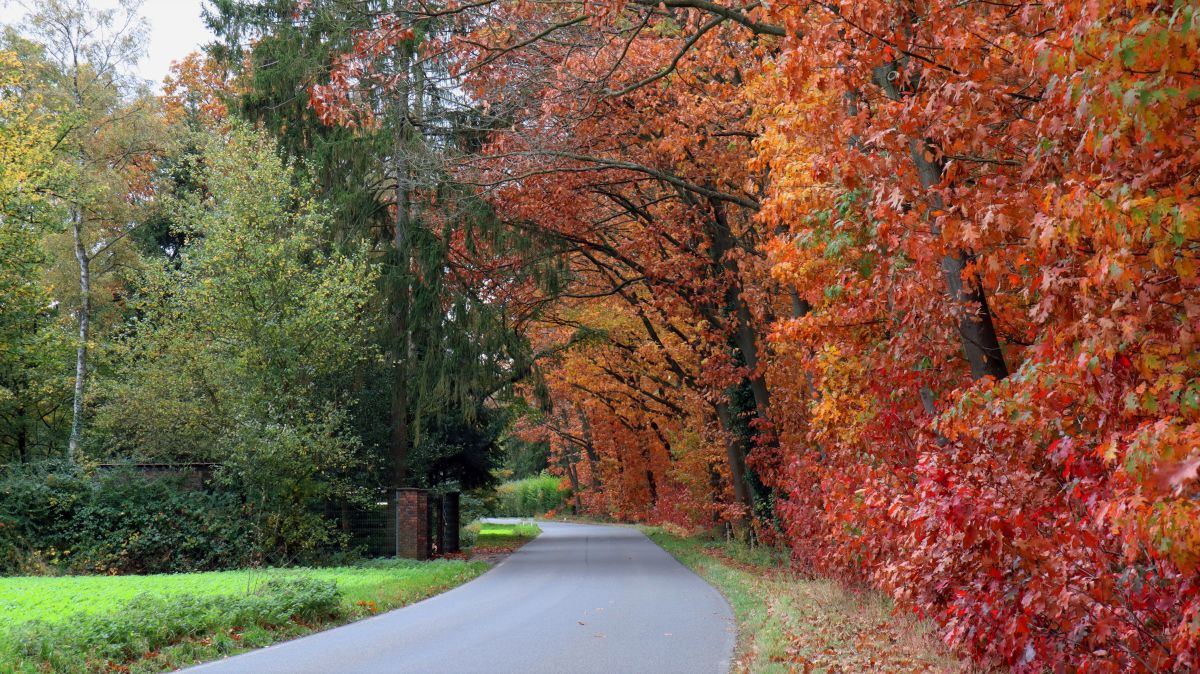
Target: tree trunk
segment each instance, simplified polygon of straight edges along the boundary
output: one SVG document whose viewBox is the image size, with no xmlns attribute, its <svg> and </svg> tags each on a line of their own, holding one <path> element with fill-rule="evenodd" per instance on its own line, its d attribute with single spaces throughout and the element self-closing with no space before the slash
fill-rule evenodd
<svg viewBox="0 0 1200 674">
<path fill-rule="evenodd" d="M 573 497 L 572 514 L 577 515 L 581 512 L 580 503 L 580 484 L 575 463 L 564 457 L 563 462 L 571 485 Z"/>
<path fill-rule="evenodd" d="M 802 318 L 808 314 L 811 310 L 811 305 L 808 301 L 801 298 L 793 289 L 790 293 L 791 301 L 791 312 L 793 318 Z"/>
<path fill-rule="evenodd" d="M 1008 372 L 986 297 L 977 279 L 965 284 L 962 274 L 971 258 L 970 252 L 952 249 L 942 258 L 941 265 L 946 291 L 955 305 L 961 342 L 973 380 L 988 376 L 1000 379 L 1007 377 Z M 942 182 L 944 166 L 937 157 L 934 146 L 921 137 L 910 140 L 910 154 L 917 171 L 920 184 L 928 192 Z M 901 101 L 902 94 L 897 84 L 899 70 L 895 63 L 878 67 L 874 74 L 875 80 L 890 100 Z M 929 193 L 929 206 L 932 211 L 945 210 L 945 204 L 939 193 Z M 935 220 L 931 220 L 932 234 L 941 239 L 941 231 Z"/>
<path fill-rule="evenodd" d="M 393 259 L 392 277 L 384 279 L 392 320 L 388 354 L 391 365 L 391 390 L 389 453 L 392 467 L 391 487 L 409 487 L 407 458 L 410 448 L 408 363 L 412 344 L 409 328 L 409 313 L 411 304 L 409 231 L 410 225 L 410 168 L 406 160 L 409 147 L 409 89 L 406 79 L 402 78 L 394 94 L 393 114 L 395 123 L 391 161 L 394 180 L 394 212 L 392 239 Z M 401 537 L 407 534 L 401 531 L 399 492 L 390 488 L 388 516 L 389 546 L 401 557 Z M 394 55 L 397 72 L 406 74 L 410 59 L 403 45 L 397 45 Z"/>
<path fill-rule="evenodd" d="M 28 434 L 25 409 L 24 404 L 19 404 L 16 409 L 17 437 L 17 449 L 18 463 L 23 464 L 27 462 L 28 442 Z"/>
<path fill-rule="evenodd" d="M 393 368 L 393 387 L 390 414 L 391 418 L 390 451 L 392 462 L 392 486 L 405 486 L 408 479 L 407 470 L 407 457 L 409 446 L 408 409 L 407 387 L 405 381 L 406 369 L 403 356 L 397 356 Z"/>
<path fill-rule="evenodd" d="M 960 250 L 951 250 L 942 258 L 941 265 L 946 288 L 958 314 L 958 329 L 973 380 L 989 376 L 999 380 L 1007 377 L 1008 372 L 987 300 L 977 279 L 968 284 L 963 281 L 963 272 L 971 258 L 970 254 Z M 934 158 L 933 149 L 926 141 L 914 138 L 910 142 L 910 151 L 922 186 L 928 190 L 942 182 L 943 168 L 941 162 Z M 930 207 L 934 210 L 944 210 L 944 204 L 940 194 L 930 194 Z M 940 228 L 935 223 L 932 228 L 934 236 L 941 238 Z"/>
<path fill-rule="evenodd" d="M 746 508 L 746 521 L 753 512 L 754 502 L 747 477 L 746 458 L 746 447 L 745 438 L 737 432 L 731 412 L 727 403 L 722 401 L 715 404 L 718 420 L 726 438 L 726 457 L 730 472 L 730 477 L 734 492 L 735 500 Z"/>
<path fill-rule="evenodd" d="M 756 415 L 763 420 L 769 420 L 770 394 L 763 375 L 759 368 L 759 356 L 756 330 L 753 317 L 743 298 L 738 268 L 735 262 L 727 258 L 736 243 L 726 217 L 723 204 L 712 200 L 710 204 L 714 214 L 708 234 L 710 239 L 710 258 L 717 272 L 724 271 L 736 280 L 727 287 L 725 298 L 725 308 L 730 315 L 730 320 L 736 320 L 735 343 L 749 372 L 748 380 L 755 403 Z"/>
<path fill-rule="evenodd" d="M 595 491 L 599 486 L 598 461 L 598 455 L 595 448 L 591 432 L 590 423 L 586 414 L 581 408 L 576 408 L 580 419 L 585 452 L 589 467 L 589 480 L 591 488 Z"/>
<path fill-rule="evenodd" d="M 759 359 L 757 339 L 757 334 L 752 324 L 752 316 L 739 291 L 730 299 L 735 308 L 738 325 L 735 340 L 750 373 L 748 381 L 755 403 L 757 416 L 761 419 L 767 420 L 770 406 L 770 393 L 762 373 L 759 369 Z"/>
<path fill-rule="evenodd" d="M 770 397 L 764 378 L 758 370 L 759 357 L 757 339 L 749 309 L 742 299 L 737 265 L 727 257 L 736 244 L 721 203 L 710 200 L 713 216 L 709 223 L 707 234 L 710 242 L 708 253 L 714 275 L 729 273 L 734 279 L 726 289 L 724 300 L 724 313 L 707 303 L 697 307 L 704 318 L 715 325 L 731 320 L 737 322 L 732 343 L 741 355 L 748 372 L 746 381 L 752 392 L 757 417 L 767 419 Z M 750 470 L 746 462 L 750 450 L 749 437 L 740 431 L 735 413 L 725 400 L 714 404 L 719 423 L 726 437 L 726 456 L 736 501 L 745 507 L 746 515 L 737 527 L 745 529 L 755 512 L 755 493 L 752 487 Z"/>
<path fill-rule="evenodd" d="M 74 387 L 72 425 L 68 445 L 68 461 L 75 464 L 80 439 L 83 429 L 84 397 L 86 385 L 91 306 L 90 261 L 83 237 L 83 219 L 81 207 L 76 206 L 72 219 L 72 229 L 75 255 L 79 268 L 80 300 L 77 317 L 78 323 L 78 341 L 76 357 L 76 375 Z"/>
<path fill-rule="evenodd" d="M 410 448 L 408 378 L 407 367 L 411 345 L 409 330 L 410 291 L 409 284 L 410 250 L 408 232 L 410 225 L 410 167 L 407 161 L 410 125 L 409 118 L 410 107 L 409 88 L 404 79 L 395 92 L 395 130 L 392 161 L 395 184 L 394 203 L 395 211 L 392 242 L 395 263 L 394 276 L 389 285 L 393 335 L 391 340 L 392 382 L 390 453 L 392 461 L 392 487 L 408 486 L 407 456 Z M 396 60 L 397 72 L 406 73 L 409 66 L 410 57 L 402 45 L 397 47 Z"/>
</svg>

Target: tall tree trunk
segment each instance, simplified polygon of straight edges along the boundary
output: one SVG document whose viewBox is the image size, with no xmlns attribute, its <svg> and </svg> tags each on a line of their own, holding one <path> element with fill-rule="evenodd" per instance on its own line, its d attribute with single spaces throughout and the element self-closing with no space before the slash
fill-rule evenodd
<svg viewBox="0 0 1200 674">
<path fill-rule="evenodd" d="M 21 402 L 16 409 L 17 437 L 17 449 L 18 463 L 23 464 L 28 461 L 28 434 L 25 405 Z"/>
<path fill-rule="evenodd" d="M 653 470 L 652 457 L 649 446 L 643 444 L 642 453 L 646 468 L 645 469 L 648 489 L 651 501 L 651 506 L 656 508 L 658 497 L 657 485 Z M 649 426 L 662 445 L 663 449 L 667 456 L 670 456 L 671 446 L 664 432 L 657 422 L 651 417 L 649 421 Z"/>
<path fill-rule="evenodd" d="M 761 368 L 758 335 L 753 315 L 743 297 L 739 266 L 729 256 L 737 244 L 726 215 L 724 204 L 714 200 L 710 204 L 714 215 L 709 233 L 711 258 L 716 268 L 721 269 L 733 279 L 726 288 L 724 309 L 728 320 L 734 321 L 735 327 L 732 344 L 741 355 L 747 371 L 745 383 L 752 394 L 755 418 L 766 425 L 770 423 L 771 395 Z M 743 434 L 734 415 L 742 412 L 727 406 L 725 412 L 728 422 L 721 421 L 738 438 L 734 441 L 742 456 L 743 482 L 747 491 L 747 502 L 752 516 L 758 512 L 758 505 L 770 505 L 773 492 L 745 462 L 751 450 L 750 441 L 755 435 L 754 428 Z M 779 440 L 773 431 L 759 434 L 758 441 L 769 448 L 776 448 Z"/>
<path fill-rule="evenodd" d="M 91 305 L 90 260 L 84 241 L 82 210 L 77 204 L 72 215 L 72 229 L 75 255 L 79 269 L 80 304 L 77 312 L 78 330 L 78 341 L 76 357 L 76 374 L 74 388 L 72 425 L 68 445 L 68 460 L 73 464 L 76 460 L 79 443 L 83 428 L 84 399 L 86 384 Z"/>
<path fill-rule="evenodd" d="M 576 462 L 564 454 L 560 458 L 560 463 L 563 467 L 571 484 L 573 499 L 572 510 L 573 514 L 578 515 L 580 511 L 580 483 L 576 467 Z"/>
<path fill-rule="evenodd" d="M 586 414 L 583 409 L 577 407 L 577 413 L 580 419 L 586 457 L 589 468 L 589 480 L 592 490 L 599 488 L 598 457 L 594 444 L 591 431 L 590 423 Z"/>
<path fill-rule="evenodd" d="M 759 358 L 757 334 L 752 322 L 753 318 L 739 291 L 730 298 L 738 323 L 735 341 L 750 373 L 748 381 L 755 403 L 757 417 L 767 421 L 770 405 L 770 393 L 762 373 L 759 368 Z"/>
<path fill-rule="evenodd" d="M 573 513 L 578 514 L 580 510 L 580 484 L 575 461 L 579 454 L 578 445 L 569 442 L 570 434 L 564 431 L 562 423 L 569 420 L 569 410 L 564 409 L 561 414 L 553 414 L 550 418 L 553 429 L 558 436 L 568 440 L 567 445 L 573 448 L 571 452 L 565 451 L 559 453 L 558 462 L 570 481 L 573 497 Z"/>
<path fill-rule="evenodd" d="M 714 404 L 719 422 L 726 439 L 726 458 L 730 471 L 730 477 L 736 501 L 746 509 L 747 519 L 753 513 L 754 503 L 747 474 L 746 459 L 747 450 L 745 437 L 737 430 L 728 403 L 721 401 Z"/>
<path fill-rule="evenodd" d="M 407 460 L 411 442 L 409 425 L 408 364 L 411 347 L 411 337 L 409 333 L 410 289 L 409 284 L 410 249 L 409 230 L 411 226 L 410 181 L 411 168 L 407 160 L 410 149 L 410 88 L 403 79 L 395 92 L 395 125 L 392 164 L 395 182 L 393 236 L 392 243 L 395 263 L 394 276 L 389 285 L 393 335 L 391 340 L 392 384 L 390 451 L 392 462 L 392 481 L 394 486 L 406 486 L 408 479 Z M 396 72 L 407 73 L 411 58 L 404 45 L 396 47 Z"/>
<path fill-rule="evenodd" d="M 757 342 L 749 311 L 742 301 L 740 283 L 734 282 L 727 287 L 724 299 L 724 314 L 710 302 L 697 305 L 697 309 L 706 320 L 715 325 L 732 319 L 737 325 L 734 336 L 734 343 L 748 369 L 747 379 L 754 397 L 756 415 L 765 419 L 769 402 L 769 392 L 757 368 L 758 362 Z M 723 400 L 714 404 L 718 421 L 725 436 L 726 456 L 735 498 L 746 510 L 746 517 L 737 525 L 744 529 L 755 512 L 755 495 L 747 460 L 750 449 L 749 436 L 743 432 L 728 401 Z M 726 258 L 735 245 L 721 202 L 712 201 L 710 205 L 714 212 L 707 231 L 709 242 L 708 252 L 713 275 L 729 273 L 738 280 L 736 264 Z"/>
<path fill-rule="evenodd" d="M 973 279 L 968 283 L 963 281 L 963 272 L 972 256 L 968 251 L 952 248 L 942 258 L 941 265 L 946 291 L 955 306 L 961 343 L 973 380 L 988 376 L 1000 379 L 1007 377 L 1008 372 L 986 297 L 978 279 Z M 944 165 L 937 157 L 936 148 L 924 138 L 912 138 L 910 142 L 910 154 L 917 171 L 920 184 L 929 194 L 930 211 L 941 211 L 946 208 L 940 194 L 930 191 L 943 181 Z M 888 99 L 901 102 L 903 95 L 898 85 L 900 69 L 894 63 L 878 67 L 873 75 Z M 941 239 L 941 231 L 935 220 L 931 220 L 932 234 Z"/>
<path fill-rule="evenodd" d="M 393 240 L 395 263 L 394 277 L 390 283 L 392 319 L 392 335 L 390 352 L 392 384 L 390 449 L 393 486 L 405 486 L 407 479 L 407 459 L 410 443 L 409 423 L 408 368 L 409 353 L 411 346 L 408 317 L 409 307 L 408 267 L 409 261 L 406 233 L 409 224 L 407 216 L 407 195 L 398 185 L 396 200 L 397 213 L 394 223 L 395 230 Z M 401 169 L 404 162 L 397 160 L 397 170 Z"/>
<path fill-rule="evenodd" d="M 410 167 L 407 161 L 410 141 L 409 90 L 407 79 L 402 77 L 394 93 L 392 112 L 394 123 L 391 164 L 394 180 L 394 212 L 392 239 L 393 266 L 392 277 L 384 280 L 392 319 L 388 353 L 391 366 L 391 392 L 389 450 L 391 462 L 391 482 L 393 487 L 409 487 L 408 458 L 410 447 L 408 363 L 412 345 L 410 332 L 409 315 L 411 306 L 409 229 L 411 225 L 410 212 Z M 390 490 L 388 514 L 389 546 L 399 557 L 402 537 L 398 493 Z M 407 73 L 411 58 L 403 44 L 395 46 L 394 57 L 396 72 Z M 398 3 L 398 12 L 404 3 Z"/>
<path fill-rule="evenodd" d="M 940 261 L 947 291 L 958 314 L 958 329 L 973 380 L 989 376 L 999 380 L 1009 375 L 987 300 L 978 278 L 966 283 L 963 279 L 963 273 L 972 255 L 962 250 L 952 249 Z M 913 138 L 910 142 L 910 152 L 922 186 L 928 190 L 939 184 L 943 176 L 943 164 L 936 159 L 931 146 L 925 140 Z M 930 208 L 939 211 L 944 210 L 944 203 L 940 194 L 932 193 L 930 197 Z M 940 227 L 933 223 L 932 230 L 935 237 L 941 237 Z"/>
<path fill-rule="evenodd" d="M 755 402 L 756 414 L 762 420 L 769 420 L 770 392 L 759 366 L 758 336 L 753 316 L 743 297 L 739 270 L 735 261 L 729 259 L 728 255 L 737 244 L 727 219 L 724 204 L 712 199 L 710 205 L 714 215 L 709 229 L 710 247 L 709 255 L 715 270 L 723 271 L 735 280 L 728 286 L 725 296 L 725 309 L 736 324 L 734 341 L 748 371 L 748 381 Z"/>
</svg>

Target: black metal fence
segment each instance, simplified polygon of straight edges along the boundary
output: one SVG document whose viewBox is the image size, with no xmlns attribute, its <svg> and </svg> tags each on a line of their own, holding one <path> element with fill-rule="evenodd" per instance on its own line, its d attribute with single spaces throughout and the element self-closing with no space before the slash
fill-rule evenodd
<svg viewBox="0 0 1200 674">
<path fill-rule="evenodd" d="M 344 503 L 333 506 L 334 513 L 326 512 L 337 522 L 339 530 L 347 536 L 348 546 L 351 550 L 360 552 L 368 557 L 389 557 L 395 555 L 394 541 L 388 537 L 388 505 L 385 494 L 381 491 L 377 499 L 366 507 Z"/>
<path fill-rule="evenodd" d="M 348 504 L 332 504 L 326 508 L 326 515 L 338 523 L 339 530 L 347 536 L 349 548 L 370 557 L 391 557 L 396 555 L 397 539 L 389 533 L 389 523 L 395 520 L 389 516 L 389 502 L 386 492 L 381 491 L 373 503 L 366 507 Z M 435 555 L 456 553 L 460 551 L 460 495 L 457 491 L 439 495 L 429 494 L 427 515 L 428 539 Z M 401 537 L 407 532 L 400 532 Z"/>
<path fill-rule="evenodd" d="M 460 551 L 459 531 L 460 527 L 460 494 L 456 492 L 450 492 L 439 495 L 431 495 L 428 502 L 429 506 L 429 522 L 434 554 L 443 554 L 456 553 Z"/>
</svg>

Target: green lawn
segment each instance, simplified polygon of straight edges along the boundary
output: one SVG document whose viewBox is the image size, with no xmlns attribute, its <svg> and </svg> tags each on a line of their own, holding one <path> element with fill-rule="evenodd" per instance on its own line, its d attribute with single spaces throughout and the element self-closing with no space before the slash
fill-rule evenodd
<svg viewBox="0 0 1200 674">
<path fill-rule="evenodd" d="M 61 620 L 78 613 L 98 614 L 116 611 L 140 593 L 168 597 L 184 594 L 201 596 L 249 594 L 269 580 L 304 577 L 335 581 L 350 606 L 361 600 L 392 604 L 425 595 L 428 588 L 452 586 L 474 577 L 485 568 L 478 563 L 467 564 L 457 561 L 422 562 L 403 560 L 390 560 L 349 567 L 310 569 L 275 569 L 132 576 L 0 577 L 0 625 L 13 625 L 35 619 L 51 622 Z"/>
<path fill-rule="evenodd" d="M 0 577 L 0 672 L 157 672 L 245 651 L 414 602 L 452 588 L 481 574 L 490 566 L 487 562 L 445 559 L 436 561 L 380 560 L 346 567 L 277 569 L 129 576 Z M 476 548 L 489 556 L 514 549 L 542 533 L 535 524 L 474 523 L 468 527 Z"/>
<path fill-rule="evenodd" d="M 523 544 L 536 537 L 541 533 L 541 529 L 534 523 L 501 524 L 490 522 L 478 523 L 478 530 L 476 534 L 475 546 L 482 548 L 488 548 L 518 546 Z"/>
<path fill-rule="evenodd" d="M 277 569 L 144 576 L 0 577 L 0 672 L 51 671 L 76 672 L 106 671 L 115 664 L 135 672 L 161 671 L 258 647 L 423 599 L 470 580 L 490 568 L 485 562 L 456 560 L 417 561 L 383 560 L 345 567 L 313 569 Z"/>
</svg>

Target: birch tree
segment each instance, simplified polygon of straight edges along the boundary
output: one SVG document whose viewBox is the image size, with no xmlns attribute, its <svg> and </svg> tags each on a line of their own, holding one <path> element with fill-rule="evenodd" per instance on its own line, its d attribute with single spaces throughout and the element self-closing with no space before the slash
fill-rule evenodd
<svg viewBox="0 0 1200 674">
<path fill-rule="evenodd" d="M 136 226 L 136 210 L 150 198 L 149 178 L 160 127 L 155 104 L 146 87 L 130 74 L 146 44 L 147 25 L 138 14 L 138 0 L 121 0 L 114 9 L 94 10 L 86 0 L 50 0 L 31 6 L 21 32 L 36 51 L 41 65 L 41 84 L 47 110 L 59 123 L 56 151 L 70 175 L 57 199 L 65 206 L 72 253 L 77 271 L 77 292 L 70 298 L 77 334 L 71 428 L 67 451 L 68 460 L 76 459 L 84 427 L 85 399 L 89 374 L 89 353 L 93 345 L 97 278 L 115 267 L 117 248 Z"/>
</svg>

